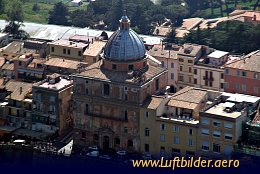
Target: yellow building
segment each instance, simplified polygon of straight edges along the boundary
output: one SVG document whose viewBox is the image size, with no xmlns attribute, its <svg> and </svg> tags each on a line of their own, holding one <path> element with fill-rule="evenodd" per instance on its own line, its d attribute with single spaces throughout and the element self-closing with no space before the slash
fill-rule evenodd
<svg viewBox="0 0 260 174">
<path fill-rule="evenodd" d="M 140 116 L 140 128 L 141 150 L 142 153 L 148 152 L 156 157 L 163 156 L 167 157 L 178 156 L 195 156 L 197 153 L 199 146 L 198 147 L 199 121 L 199 114 L 200 110 L 206 106 L 208 101 L 220 95 L 220 92 L 210 91 L 192 87 L 187 87 L 170 96 L 167 95 L 162 97 L 157 97 L 153 96 L 149 102 L 141 109 Z"/>
</svg>

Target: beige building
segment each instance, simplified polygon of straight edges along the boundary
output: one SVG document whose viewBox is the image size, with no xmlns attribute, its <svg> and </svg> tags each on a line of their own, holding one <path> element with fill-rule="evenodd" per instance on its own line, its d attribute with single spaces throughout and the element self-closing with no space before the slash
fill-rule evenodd
<svg viewBox="0 0 260 174">
<path fill-rule="evenodd" d="M 58 40 L 48 43 L 49 44 L 50 52 L 50 56 L 53 57 L 61 57 L 65 59 L 73 60 L 78 61 L 84 61 L 83 54 L 86 49 L 86 48 L 90 45 L 82 42 L 75 42 L 68 40 L 60 39 L 62 40 Z"/>
<path fill-rule="evenodd" d="M 196 87 L 220 91 L 224 91 L 224 66 L 225 64 L 228 60 L 228 52 L 220 51 L 216 50 L 211 53 L 205 57 L 202 58 L 197 61 L 194 66 L 193 70 L 194 76 L 193 75 L 194 81 L 193 80 L 194 85 L 192 86 Z"/>
<path fill-rule="evenodd" d="M 183 88 L 186 86 L 193 86 L 194 82 L 193 71 L 194 73 L 194 65 L 197 60 L 202 56 L 202 52 L 203 46 L 194 44 L 184 44 L 179 51 L 177 57 L 179 62 L 178 65 L 178 75 L 177 88 L 178 90 Z"/>
<path fill-rule="evenodd" d="M 89 44 L 89 47 L 87 47 L 83 54 L 83 56 L 85 60 L 85 62 L 86 62 L 90 65 L 98 61 L 100 57 L 100 53 L 101 53 L 106 43 L 105 41 L 94 41 L 93 43 Z"/>
<path fill-rule="evenodd" d="M 177 54 L 180 48 L 180 46 L 178 45 L 171 45 L 165 44 L 167 45 L 154 45 L 152 49 L 149 50 L 149 54 L 161 62 L 162 66 L 167 69 L 168 69 L 167 76 L 167 85 L 171 86 L 171 92 L 176 92 L 176 88 L 177 88 L 176 82 L 178 81 L 178 63 Z"/>
<path fill-rule="evenodd" d="M 199 143 L 198 146 L 198 153 L 203 156 L 210 157 L 220 157 L 227 156 L 231 155 L 237 142 L 241 138 L 242 132 L 242 124 L 256 109 L 258 105 L 260 97 L 251 96 L 240 94 L 222 93 L 222 95 L 214 100 L 211 105 L 203 109 L 200 113 L 200 128 L 198 136 Z"/>
</svg>

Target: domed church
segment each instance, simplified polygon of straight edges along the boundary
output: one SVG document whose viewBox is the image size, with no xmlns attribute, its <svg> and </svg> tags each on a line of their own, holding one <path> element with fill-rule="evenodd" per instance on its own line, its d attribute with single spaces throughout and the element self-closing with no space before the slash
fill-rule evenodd
<svg viewBox="0 0 260 174">
<path fill-rule="evenodd" d="M 163 93 L 166 86 L 166 69 L 162 68 L 156 60 L 147 54 L 143 41 L 130 27 L 130 20 L 125 14 L 120 21 L 118 30 L 112 34 L 105 46 L 104 51 L 100 56 L 101 60 L 87 67 L 85 71 L 78 74 L 74 75 L 74 100 L 75 104 L 74 113 L 75 144 L 81 146 L 91 146 L 96 145 L 103 149 L 127 150 L 133 152 L 138 152 L 141 146 L 140 139 L 140 135 L 144 131 L 139 129 L 139 118 L 143 116 L 139 113 L 152 95 Z"/>
</svg>

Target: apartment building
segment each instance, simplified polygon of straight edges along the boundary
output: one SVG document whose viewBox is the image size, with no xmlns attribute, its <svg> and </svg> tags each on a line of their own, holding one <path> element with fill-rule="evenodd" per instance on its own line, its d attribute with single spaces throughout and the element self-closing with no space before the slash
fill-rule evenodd
<svg viewBox="0 0 260 174">
<path fill-rule="evenodd" d="M 259 97 L 252 96 L 240 94 L 222 93 L 222 95 L 214 100 L 211 105 L 207 107 L 200 112 L 200 127 L 198 137 L 199 141 L 198 148 L 199 146 L 198 152 L 201 156 L 212 157 L 218 158 L 230 156 L 234 150 L 234 146 L 236 145 L 238 140 L 241 140 L 242 132 L 242 126 L 244 122 L 254 114 L 259 103 Z"/>
<path fill-rule="evenodd" d="M 225 86 L 224 90 L 225 92 L 238 93 L 257 96 L 260 96 L 260 52 L 259 50 L 254 52 L 253 52 L 237 60 L 230 63 L 226 64 L 225 68 L 225 72 L 224 76 Z"/>
<path fill-rule="evenodd" d="M 105 41 L 95 41 L 91 43 L 90 42 L 89 47 L 87 47 L 83 54 L 84 59 L 89 65 L 94 63 L 98 61 L 99 61 L 101 52 L 102 52 L 106 43 Z"/>
<path fill-rule="evenodd" d="M 178 62 L 177 54 L 180 49 L 180 46 L 178 45 L 163 44 L 161 45 L 155 45 L 150 49 L 148 53 L 155 58 L 161 62 L 162 66 L 168 70 L 167 75 L 167 85 L 171 87 L 171 91 L 174 92 L 176 92 L 177 87 L 178 75 Z"/>
</svg>

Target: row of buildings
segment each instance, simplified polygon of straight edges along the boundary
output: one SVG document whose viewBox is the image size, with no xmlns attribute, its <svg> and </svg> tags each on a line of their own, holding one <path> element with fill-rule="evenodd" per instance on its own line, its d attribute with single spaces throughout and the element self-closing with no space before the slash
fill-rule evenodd
<svg viewBox="0 0 260 174">
<path fill-rule="evenodd" d="M 0 101 L 0 135 L 7 134 L 23 135 L 40 138 L 57 133 L 62 136 L 72 132 L 75 145 L 82 147 L 96 145 L 103 149 L 124 149 L 131 152 L 146 152 L 156 156 L 177 156 L 175 155 L 230 157 L 239 141 L 259 148 L 260 140 L 258 131 L 259 124 L 259 77 L 259 50 L 247 55 L 235 56 L 223 51 L 215 50 L 206 46 L 193 44 L 175 45 L 166 44 L 154 45 L 148 52 L 143 41 L 130 27 L 130 21 L 126 16 L 122 16 L 119 29 L 106 41 L 99 37 L 76 35 L 66 40 L 62 39 L 50 42 L 31 40 L 22 42 L 18 41 L 13 42 L 1 50 L 0 72 L 1 78 Z"/>
</svg>

